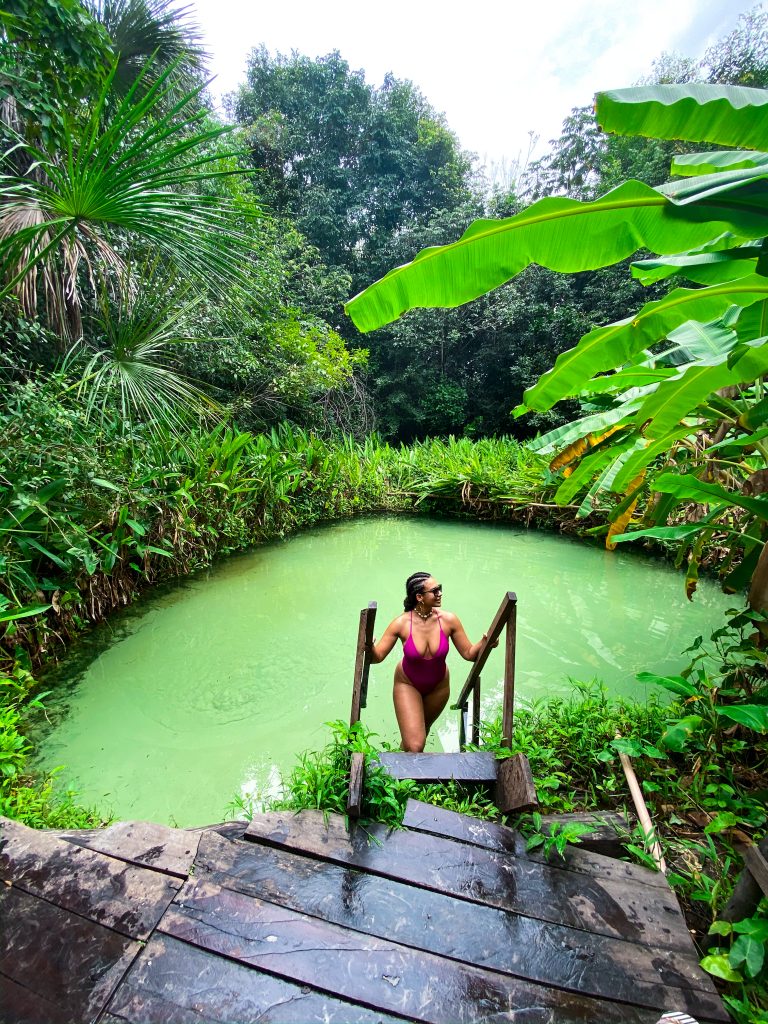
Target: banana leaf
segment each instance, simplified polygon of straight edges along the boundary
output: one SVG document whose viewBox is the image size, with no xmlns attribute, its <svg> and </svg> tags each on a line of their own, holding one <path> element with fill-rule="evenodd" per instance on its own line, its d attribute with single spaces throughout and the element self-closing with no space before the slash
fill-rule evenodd
<svg viewBox="0 0 768 1024">
<path fill-rule="evenodd" d="M 768 732 L 768 706 L 764 705 L 737 704 L 732 706 L 720 707 L 716 709 L 718 715 L 742 725 L 752 730 L 763 734 Z"/>
<path fill-rule="evenodd" d="M 756 261 L 760 253 L 760 247 L 753 245 L 720 252 L 664 257 L 633 262 L 631 266 L 632 276 L 646 286 L 674 276 L 682 277 L 694 283 L 708 285 L 737 279 L 755 272 Z"/>
<path fill-rule="evenodd" d="M 768 153 L 743 150 L 734 151 L 719 151 L 685 154 L 678 155 L 673 158 L 671 166 L 671 174 L 676 175 L 689 176 L 710 174 L 724 171 L 758 167 L 768 165 Z"/>
<path fill-rule="evenodd" d="M 638 539 L 645 538 L 669 541 L 690 541 L 702 528 L 702 523 L 693 523 L 674 526 L 648 528 L 617 535 L 612 538 L 615 543 L 622 543 Z"/>
<path fill-rule="evenodd" d="M 724 323 L 724 317 L 709 323 L 703 323 L 698 320 L 691 320 L 669 332 L 667 336 L 669 341 L 685 350 L 689 357 L 696 360 L 707 361 L 726 355 L 738 344 L 737 332 L 730 325 L 736 322 L 736 317 L 728 315 L 728 324 Z M 738 307 L 733 307 L 727 311 L 729 315 L 735 309 L 738 316 Z"/>
<path fill-rule="evenodd" d="M 723 387 L 750 382 L 768 372 L 768 345 L 761 342 L 757 348 L 749 347 L 749 353 L 738 359 L 731 369 L 727 363 L 727 356 L 723 356 L 719 365 L 691 365 L 679 378 L 663 382 L 655 393 L 648 397 L 636 414 L 635 421 L 639 426 L 644 424 L 643 431 L 646 437 L 655 438 L 667 435 L 685 418 L 694 415 L 697 406 L 713 392 Z"/>
<path fill-rule="evenodd" d="M 720 145 L 762 150 L 768 143 L 768 94 L 765 90 L 734 86 L 688 83 L 672 85 L 659 85 L 602 92 L 596 95 L 596 114 L 598 123 L 603 130 L 621 135 L 639 135 L 651 138 L 713 143 Z"/>
<path fill-rule="evenodd" d="M 586 517 L 597 509 L 597 500 L 601 494 L 611 490 L 616 476 L 631 453 L 636 449 L 638 444 L 642 443 L 641 439 L 630 438 L 621 446 L 615 445 L 608 449 L 608 453 L 612 457 L 590 489 L 581 504 L 576 514 L 577 519 Z"/>
<path fill-rule="evenodd" d="M 615 479 L 613 488 L 615 492 L 622 493 L 632 479 L 636 476 L 657 458 L 666 452 L 669 452 L 675 443 L 693 432 L 692 428 L 681 428 L 647 443 L 645 447 L 637 451 L 628 459 Z"/>
<path fill-rule="evenodd" d="M 573 272 L 611 265 L 645 247 L 656 253 L 671 254 L 701 246 L 728 230 L 747 239 L 768 233 L 768 204 L 754 202 L 754 197 L 744 196 L 745 189 L 729 186 L 715 197 L 701 200 L 700 208 L 682 207 L 642 182 L 629 180 L 591 204 L 559 197 L 543 198 L 512 218 L 475 221 L 455 244 L 423 249 L 411 263 L 398 267 L 354 297 L 344 308 L 360 331 L 368 332 L 395 320 L 408 309 L 419 307 L 453 308 L 505 283 L 533 262 L 559 272 Z"/>
<path fill-rule="evenodd" d="M 603 393 L 609 391 L 620 391 L 626 388 L 642 388 L 653 384 L 657 384 L 666 379 L 673 376 L 678 372 L 675 368 L 656 366 L 630 366 L 615 373 L 592 378 L 585 386 L 581 393 L 583 395 Z"/>
<path fill-rule="evenodd" d="M 768 499 L 764 498 L 746 496 L 737 492 L 729 492 L 717 484 L 702 481 L 690 474 L 664 473 L 653 481 L 653 490 L 671 494 L 681 500 L 689 500 L 703 504 L 711 504 L 721 509 L 725 507 L 740 507 L 764 520 L 768 519 Z"/>
<path fill-rule="evenodd" d="M 591 433 L 597 433 L 615 425 L 628 418 L 636 411 L 640 404 L 640 400 L 633 400 L 616 408 L 592 414 L 556 428 L 526 443 L 528 448 L 543 455 L 549 454 L 559 447 L 563 447 Z"/>
<path fill-rule="evenodd" d="M 525 392 L 523 404 L 533 411 L 546 411 L 562 398 L 577 394 L 591 377 L 624 364 L 637 352 L 651 347 L 689 320 L 712 321 L 724 315 L 733 304 L 743 307 L 768 299 L 768 278 L 755 274 L 735 282 L 729 282 L 702 289 L 677 289 L 662 299 L 648 303 L 634 316 L 594 330 L 583 336 L 576 347 L 559 355 L 553 368 L 542 375 L 537 384 Z"/>
</svg>

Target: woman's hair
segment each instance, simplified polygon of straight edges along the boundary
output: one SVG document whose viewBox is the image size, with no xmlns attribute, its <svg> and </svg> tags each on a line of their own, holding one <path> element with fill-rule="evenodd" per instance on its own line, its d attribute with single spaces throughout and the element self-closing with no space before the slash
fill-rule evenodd
<svg viewBox="0 0 768 1024">
<path fill-rule="evenodd" d="M 424 582 L 429 579 L 431 574 L 427 572 L 416 572 L 407 579 L 405 584 L 406 592 L 406 597 L 404 601 L 404 611 L 411 611 L 415 608 L 417 603 L 416 596 L 423 591 Z"/>
</svg>

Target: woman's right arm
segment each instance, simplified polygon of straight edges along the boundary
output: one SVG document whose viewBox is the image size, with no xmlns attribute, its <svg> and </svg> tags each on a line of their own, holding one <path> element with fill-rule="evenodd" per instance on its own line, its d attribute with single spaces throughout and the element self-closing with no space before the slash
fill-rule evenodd
<svg viewBox="0 0 768 1024">
<path fill-rule="evenodd" d="M 402 617 L 401 615 L 389 624 L 381 638 L 378 642 L 374 639 L 371 645 L 367 647 L 370 663 L 381 663 L 391 651 L 400 635 L 400 621 Z"/>
</svg>

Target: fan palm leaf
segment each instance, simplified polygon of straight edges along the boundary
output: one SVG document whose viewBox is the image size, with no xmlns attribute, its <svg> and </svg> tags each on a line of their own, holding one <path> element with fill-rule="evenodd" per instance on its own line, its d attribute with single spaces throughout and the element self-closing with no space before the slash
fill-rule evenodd
<svg viewBox="0 0 768 1024">
<path fill-rule="evenodd" d="M 231 151 L 223 151 L 218 140 L 232 129 L 209 123 L 205 112 L 193 107 L 202 85 L 173 100 L 172 67 L 147 86 L 143 75 L 113 110 L 108 110 L 112 75 L 94 104 L 84 131 L 79 136 L 69 133 L 64 154 L 53 156 L 20 139 L 14 149 L 26 151 L 27 172 L 0 174 L 0 266 L 3 281 L 0 298 L 14 291 L 30 314 L 34 314 L 36 275 L 41 268 L 47 285 L 55 282 L 55 295 L 46 291 L 49 307 L 60 310 L 81 305 L 76 262 L 86 259 L 90 278 L 121 267 L 121 242 L 128 236 L 142 240 L 148 248 L 167 259 L 186 278 L 202 282 L 214 290 L 226 291 L 235 280 L 246 281 L 251 252 L 250 238 L 239 228 L 240 213 L 226 197 L 201 193 L 202 187 L 219 177 L 239 173 Z"/>
</svg>

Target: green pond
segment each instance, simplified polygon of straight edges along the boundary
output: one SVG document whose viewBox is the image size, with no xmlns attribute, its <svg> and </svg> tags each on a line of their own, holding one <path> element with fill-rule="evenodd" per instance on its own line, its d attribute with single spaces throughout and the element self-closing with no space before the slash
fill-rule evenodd
<svg viewBox="0 0 768 1024">
<path fill-rule="evenodd" d="M 700 633 L 707 635 L 734 600 L 703 580 L 692 604 L 684 599 L 682 577 L 666 564 L 623 551 L 612 553 L 572 540 L 518 528 L 398 517 L 353 520 L 318 528 L 228 559 L 211 570 L 146 599 L 100 628 L 46 678 L 48 720 L 38 739 L 40 768 L 64 767 L 60 783 L 76 787 L 81 799 L 121 819 L 151 820 L 189 827 L 221 820 L 235 796 L 267 799 L 279 792 L 280 781 L 302 751 L 320 749 L 328 740 L 327 722 L 349 717 L 359 611 L 372 599 L 378 602 L 377 636 L 401 610 L 405 578 L 416 570 L 430 571 L 444 586 L 443 606 L 459 615 L 473 642 L 487 629 L 507 589 L 518 594 L 517 700 L 569 693 L 575 681 L 604 680 L 611 691 L 646 698 L 646 689 L 635 681 L 637 671 L 676 672 L 685 664 L 680 652 Z M 362 720 L 387 742 L 399 742 L 390 696 L 397 650 L 383 664 L 372 666 L 368 705 Z M 483 673 L 483 711 L 487 714 L 501 699 L 503 669 L 501 644 Z M 458 712 L 446 711 L 429 739 L 428 749 L 457 749 Z M 448 662 L 455 695 L 471 667 L 452 649 Z"/>
</svg>

